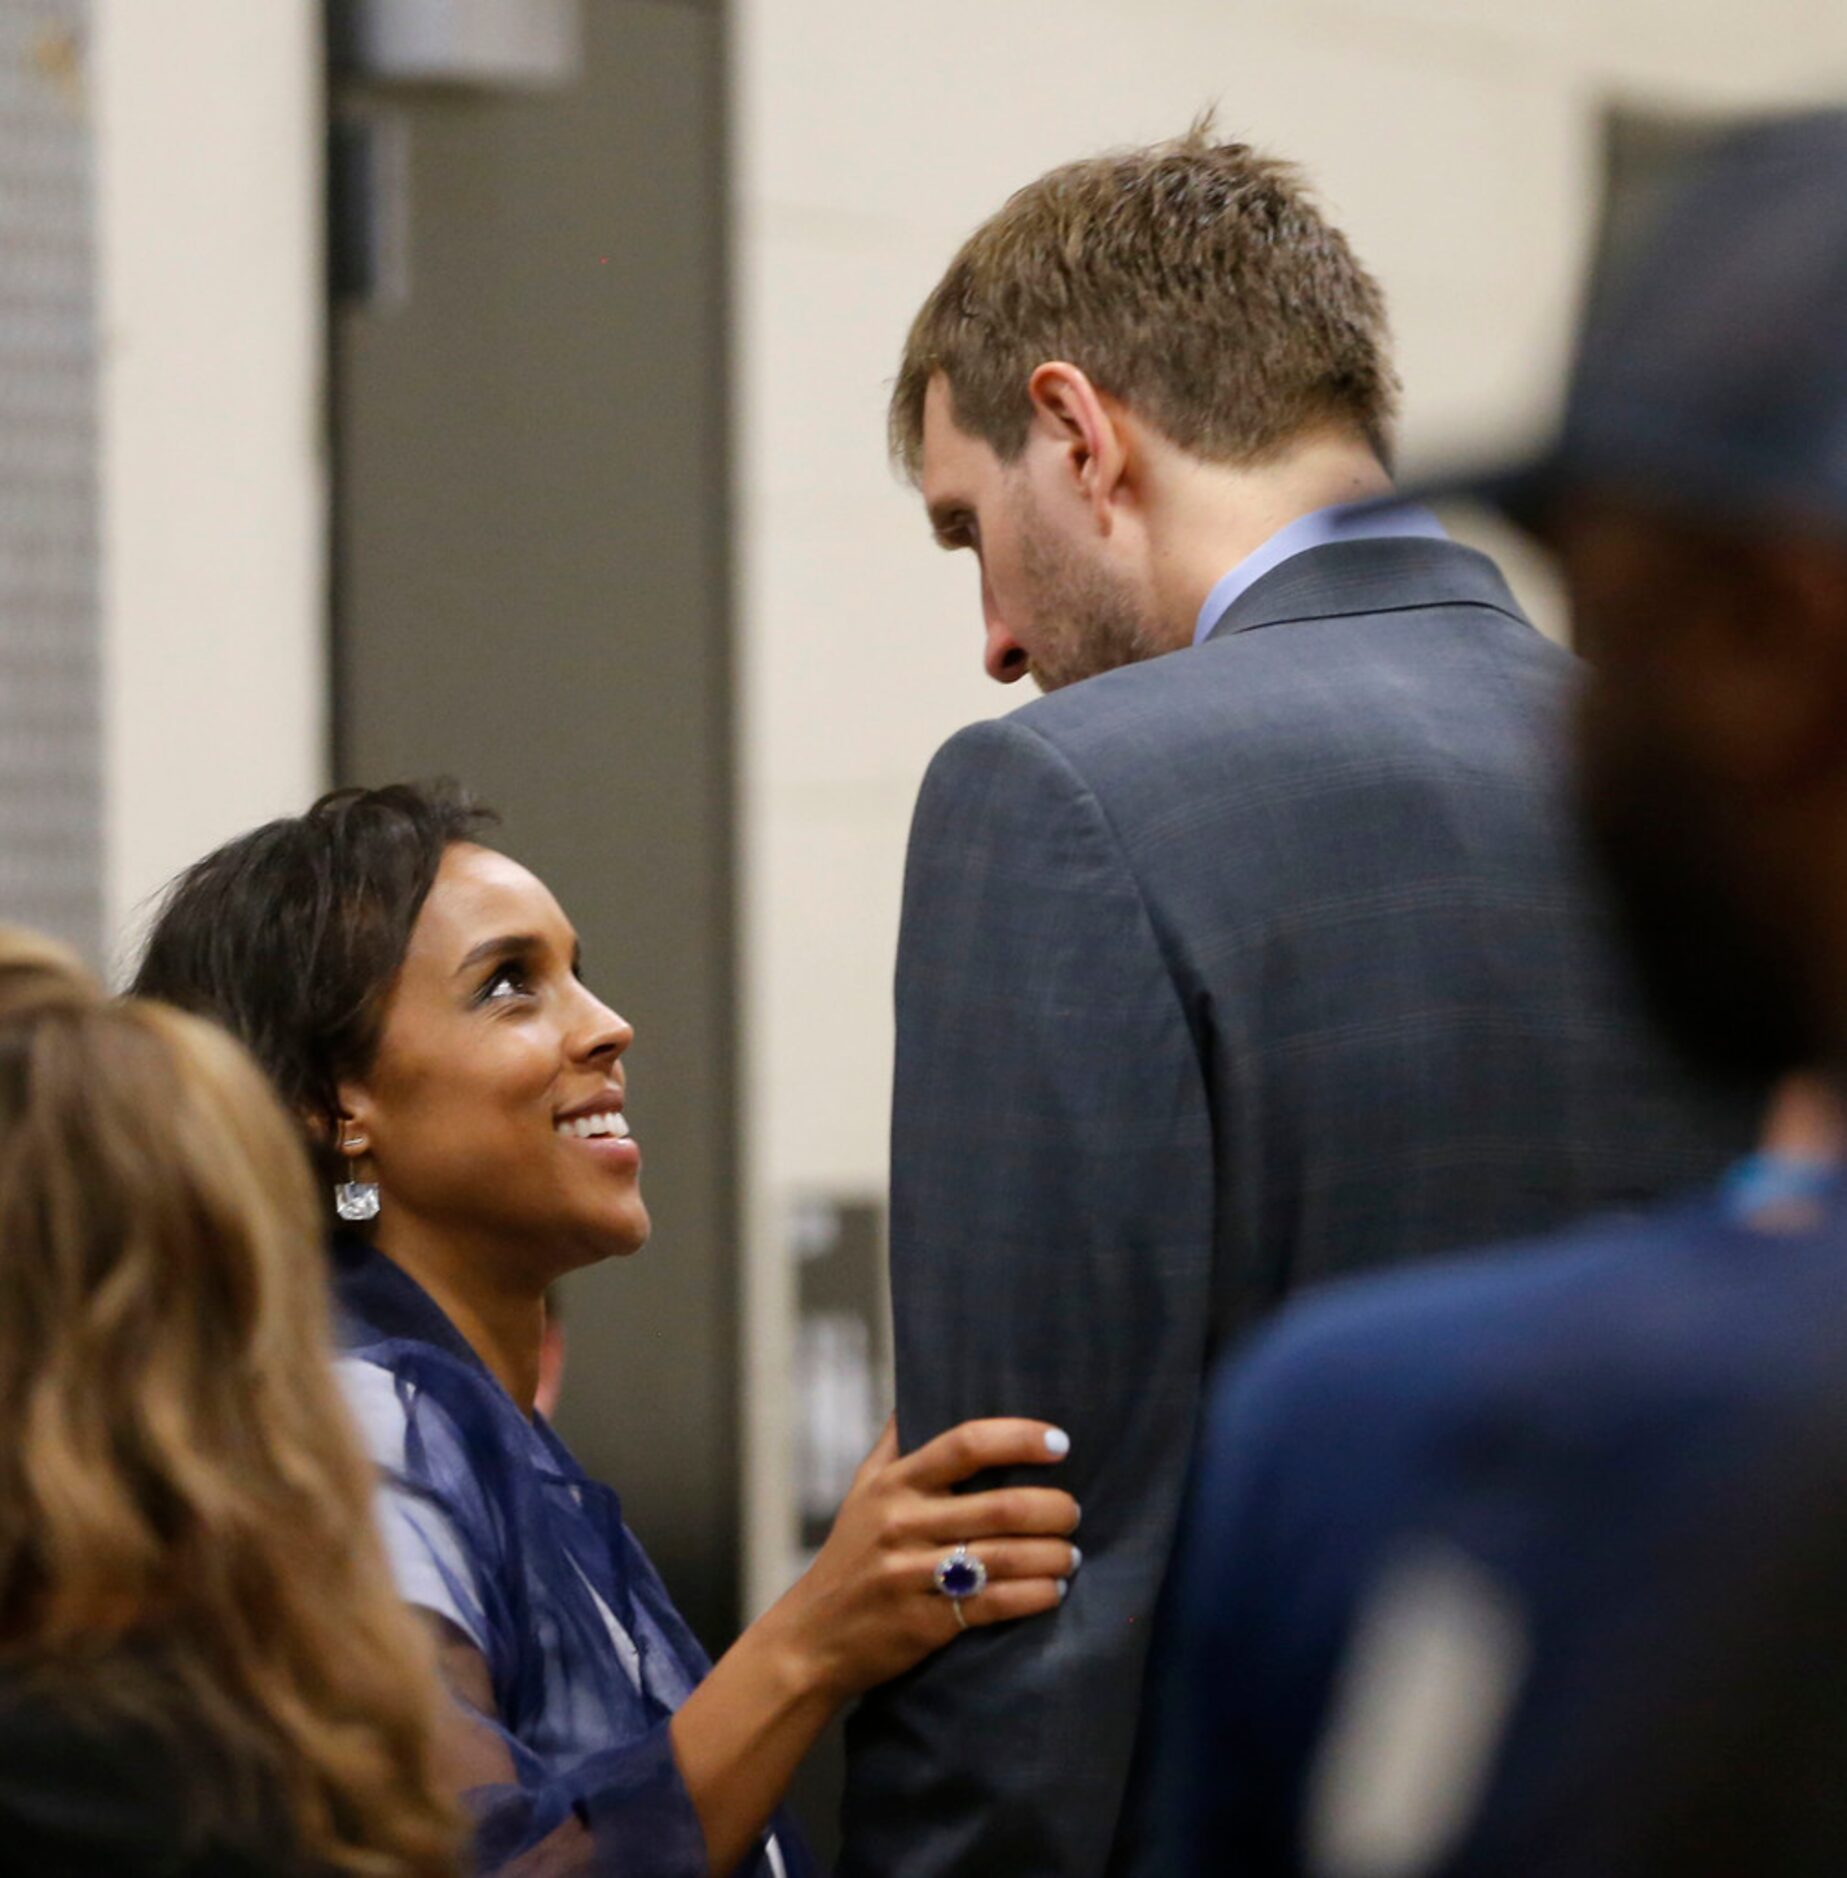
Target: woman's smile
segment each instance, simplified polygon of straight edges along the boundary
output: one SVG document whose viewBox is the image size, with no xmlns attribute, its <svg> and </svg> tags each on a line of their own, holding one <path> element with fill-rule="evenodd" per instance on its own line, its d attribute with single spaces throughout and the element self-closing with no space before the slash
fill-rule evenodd
<svg viewBox="0 0 1847 1878">
<path fill-rule="evenodd" d="M 555 1133 L 574 1148 L 583 1149 L 612 1167 L 638 1170 L 641 1162 L 640 1145 L 633 1137 L 619 1095 L 613 1103 L 602 1098 L 558 1118 L 553 1125 Z"/>
</svg>

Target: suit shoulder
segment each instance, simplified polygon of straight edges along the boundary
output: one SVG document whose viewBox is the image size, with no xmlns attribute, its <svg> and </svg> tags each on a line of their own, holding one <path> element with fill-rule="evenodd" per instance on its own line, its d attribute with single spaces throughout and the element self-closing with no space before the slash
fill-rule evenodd
<svg viewBox="0 0 1847 1878">
<path fill-rule="evenodd" d="M 1360 759 L 1399 752 L 1417 762 L 1437 752 L 1464 752 L 1488 762 L 1518 763 L 1525 745 L 1506 731 L 1522 724 L 1551 740 L 1578 679 L 1579 661 L 1522 621 L 1482 609 L 1431 608 L 1397 614 L 1300 621 L 1249 631 L 1108 672 L 1035 701 L 1000 722 L 1044 741 L 1084 776 L 1106 779 L 1144 767 L 1152 750 L 1169 766 L 1195 758 L 1211 766 L 1250 770 L 1322 765 L 1331 750 Z"/>
<path fill-rule="evenodd" d="M 1026 759 L 1056 760 L 1056 742 L 1045 736 L 1033 719 L 1033 707 L 971 723 L 955 731 L 935 750 L 929 770 L 969 768 L 999 761 Z"/>
<path fill-rule="evenodd" d="M 1090 798 L 1092 779 L 1078 751 L 1049 736 L 1029 710 L 977 722 L 955 732 L 936 750 L 926 770 L 919 796 L 919 813 L 953 811 L 958 819 L 993 808 L 1015 816 L 1043 813 L 1047 802 L 1085 803 Z"/>
</svg>

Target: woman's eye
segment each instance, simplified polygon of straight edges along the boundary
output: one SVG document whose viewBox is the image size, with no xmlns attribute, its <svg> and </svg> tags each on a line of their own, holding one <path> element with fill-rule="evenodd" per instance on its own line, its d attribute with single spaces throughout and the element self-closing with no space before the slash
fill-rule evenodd
<svg viewBox="0 0 1847 1878">
<path fill-rule="evenodd" d="M 503 1002 L 526 993 L 530 986 L 524 967 L 511 963 L 498 968 L 481 989 L 479 996 L 482 1003 Z"/>
</svg>

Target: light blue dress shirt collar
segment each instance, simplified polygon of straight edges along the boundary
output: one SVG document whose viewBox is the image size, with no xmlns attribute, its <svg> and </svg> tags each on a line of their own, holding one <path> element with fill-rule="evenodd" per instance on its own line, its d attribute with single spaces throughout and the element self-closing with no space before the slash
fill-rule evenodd
<svg viewBox="0 0 1847 1878">
<path fill-rule="evenodd" d="M 1193 644 L 1202 643 L 1234 604 L 1257 580 L 1287 559 L 1314 548 L 1340 541 L 1389 537 L 1448 538 L 1433 512 L 1417 504 L 1368 502 L 1325 507 L 1305 514 L 1276 532 L 1215 584 L 1199 611 Z"/>
</svg>

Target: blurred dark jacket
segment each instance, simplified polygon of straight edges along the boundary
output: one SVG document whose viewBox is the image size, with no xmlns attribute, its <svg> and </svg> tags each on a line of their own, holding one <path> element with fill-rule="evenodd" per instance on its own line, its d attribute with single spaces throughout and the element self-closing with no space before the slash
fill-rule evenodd
<svg viewBox="0 0 1847 1878">
<path fill-rule="evenodd" d="M 169 1741 L 151 1727 L 94 1720 L 69 1701 L 10 1677 L 0 1680 L 0 1871 L 54 1878 L 332 1878 L 327 1868 L 309 1864 L 290 1852 L 292 1832 L 282 1805 L 264 1807 L 262 1820 L 237 1837 L 202 1834 L 193 1823 L 192 1782 L 213 1782 L 221 1792 L 234 1773 L 211 1763 L 211 1744 L 197 1740 Z M 96 1677 L 110 1674 L 105 1658 L 93 1666 Z"/>
<path fill-rule="evenodd" d="M 1158 1731 L 1176 1786 L 1180 1869 L 1265 1875 L 1380 1869 L 1412 1878 L 1652 1878 L 1652 1874 L 1797 1873 L 1847 1870 L 1841 1750 L 1847 1739 L 1839 1578 L 1821 1593 L 1816 1565 L 1847 1556 L 1840 1506 L 1810 1492 L 1843 1476 L 1841 1440 L 1816 1447 L 1816 1405 L 1840 1403 L 1847 1307 L 1847 1215 L 1837 1189 L 1819 1226 L 1793 1235 L 1757 1230 L 1716 1196 L 1635 1221 L 1595 1223 L 1544 1247 L 1356 1284 L 1293 1308 L 1227 1376 L 1214 1400 L 1177 1590 L 1171 1685 Z"/>
</svg>

